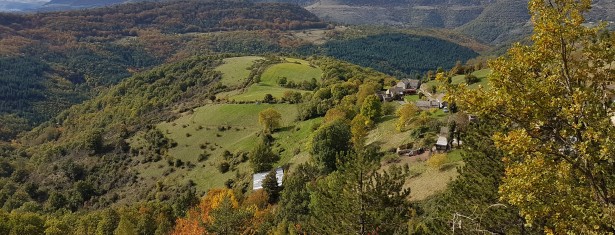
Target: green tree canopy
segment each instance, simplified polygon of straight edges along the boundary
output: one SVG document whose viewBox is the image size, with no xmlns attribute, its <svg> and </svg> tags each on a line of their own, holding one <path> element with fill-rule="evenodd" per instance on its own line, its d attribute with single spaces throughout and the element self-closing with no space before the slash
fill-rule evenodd
<svg viewBox="0 0 615 235">
<path fill-rule="evenodd" d="M 457 88 L 449 86 L 451 101 L 457 101 L 461 108 L 480 117 L 493 117 L 500 123 L 499 130 L 492 136 L 495 146 L 504 153 L 505 174 L 499 189 L 502 200 L 519 207 L 528 224 L 545 221 L 544 231 L 548 233 L 574 233 L 579 234 L 615 232 L 615 179 L 615 127 L 611 121 L 615 108 L 610 97 L 613 91 L 609 84 L 615 81 L 615 71 L 611 67 L 615 59 L 615 51 L 611 49 L 613 44 L 613 35 L 607 32 L 605 37 L 600 37 L 601 27 L 588 28 L 582 24 L 586 21 L 582 15 L 589 10 L 591 2 L 587 0 L 555 0 L 551 1 L 531 0 L 529 4 L 534 28 L 531 45 L 516 44 L 503 56 L 489 63 L 493 71 L 489 79 L 491 88 L 471 90 L 463 83 Z"/>
<path fill-rule="evenodd" d="M 276 170 L 272 169 L 266 176 L 263 180 L 262 184 L 263 188 L 267 194 L 268 195 L 269 203 L 271 204 L 276 203 L 279 197 L 279 192 L 281 191 L 281 187 L 282 186 L 278 185 L 278 181 L 276 175 Z"/>
<path fill-rule="evenodd" d="M 381 109 L 382 104 L 379 97 L 375 95 L 370 95 L 365 98 L 361 107 L 360 112 L 362 115 L 368 118 L 373 121 L 374 121 L 382 115 L 382 107 Z"/>
<path fill-rule="evenodd" d="M 342 165 L 339 170 L 320 180 L 311 188 L 312 192 L 310 204 L 310 211 L 311 215 L 310 230 L 316 234 L 391 234 L 407 231 L 406 223 L 410 217 L 410 208 L 407 198 L 411 190 L 404 188 L 405 178 L 408 174 L 401 167 L 393 166 L 385 171 L 378 171 L 379 163 L 369 156 L 363 157 L 361 153 L 359 156 L 347 156 L 351 160 Z"/>
<path fill-rule="evenodd" d="M 318 164 L 327 172 L 337 170 L 336 162 L 342 159 L 338 159 L 339 154 L 351 150 L 350 144 L 351 136 L 350 125 L 345 121 L 339 119 L 323 125 L 315 132 L 312 138 L 310 152 Z"/>
<path fill-rule="evenodd" d="M 273 164 L 278 160 L 278 156 L 273 153 L 269 145 L 263 141 L 261 141 L 250 154 L 250 162 L 254 172 L 260 172 L 267 171 L 271 169 Z"/>
<path fill-rule="evenodd" d="M 280 127 L 281 115 L 278 111 L 272 108 L 269 108 L 264 110 L 259 113 L 259 122 L 263 127 L 264 132 L 267 133 L 272 133 L 276 128 Z"/>
</svg>

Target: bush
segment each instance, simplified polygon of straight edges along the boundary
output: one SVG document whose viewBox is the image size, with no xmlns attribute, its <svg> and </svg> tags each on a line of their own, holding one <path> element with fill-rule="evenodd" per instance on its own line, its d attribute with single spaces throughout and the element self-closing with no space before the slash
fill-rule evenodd
<svg viewBox="0 0 615 235">
<path fill-rule="evenodd" d="M 182 160 L 178 159 L 176 159 L 174 163 L 175 168 L 176 167 L 180 167 L 184 165 L 184 162 Z"/>
<path fill-rule="evenodd" d="M 224 161 L 225 162 L 221 162 L 218 166 L 218 168 L 221 173 L 225 173 L 229 171 L 230 167 L 230 164 L 228 162 Z"/>
<path fill-rule="evenodd" d="M 276 103 L 276 101 L 274 97 L 270 94 L 266 94 L 263 100 L 263 103 Z"/>
<path fill-rule="evenodd" d="M 233 179 L 229 179 L 225 181 L 225 186 L 229 189 L 231 189 L 233 187 L 234 183 L 235 183 Z"/>
<path fill-rule="evenodd" d="M 386 102 L 385 104 L 384 102 L 382 109 L 383 115 L 391 115 L 395 114 L 396 108 L 395 104 L 392 102 Z"/>
<path fill-rule="evenodd" d="M 468 84 L 473 84 L 479 82 L 480 80 L 479 78 L 472 74 L 466 74 L 464 78 L 467 84 L 470 85 Z"/>
<path fill-rule="evenodd" d="M 200 162 L 208 160 L 210 154 L 208 153 L 203 153 L 201 154 L 200 154 L 197 160 L 199 161 L 197 162 Z"/>
<path fill-rule="evenodd" d="M 434 154 L 426 161 L 427 165 L 435 169 L 441 169 L 441 168 L 444 164 L 448 162 L 448 159 L 446 154 Z"/>
</svg>

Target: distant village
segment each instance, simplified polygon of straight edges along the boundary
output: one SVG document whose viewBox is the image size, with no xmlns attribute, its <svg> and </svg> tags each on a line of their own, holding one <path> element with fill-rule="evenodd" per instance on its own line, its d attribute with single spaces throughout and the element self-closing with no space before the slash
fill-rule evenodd
<svg viewBox="0 0 615 235">
<path fill-rule="evenodd" d="M 431 94 L 425 89 L 421 89 L 422 82 L 418 79 L 402 79 L 393 86 L 377 93 L 383 102 L 400 102 L 402 105 L 406 103 L 403 97 L 410 95 L 416 95 L 420 93 L 426 99 L 422 99 L 414 101 L 415 105 L 421 110 L 442 109 L 445 114 L 449 112 L 448 102 L 443 100 L 443 94 Z M 451 150 L 453 143 L 457 146 L 461 145 L 461 141 L 454 139 L 449 141 L 450 131 L 448 127 L 441 127 L 435 146 L 430 150 L 433 152 L 445 152 Z M 427 150 L 423 149 L 412 149 L 405 146 L 399 146 L 396 151 L 399 156 L 414 156 L 422 154 Z M 472 117 L 470 117 L 470 121 L 472 121 Z"/>
</svg>

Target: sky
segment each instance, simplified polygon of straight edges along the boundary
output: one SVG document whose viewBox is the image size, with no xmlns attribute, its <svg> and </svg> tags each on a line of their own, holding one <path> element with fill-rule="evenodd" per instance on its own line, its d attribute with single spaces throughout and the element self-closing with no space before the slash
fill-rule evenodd
<svg viewBox="0 0 615 235">
<path fill-rule="evenodd" d="M 7 3 L 35 3 L 48 2 L 51 0 L 0 0 L 0 4 Z"/>
</svg>

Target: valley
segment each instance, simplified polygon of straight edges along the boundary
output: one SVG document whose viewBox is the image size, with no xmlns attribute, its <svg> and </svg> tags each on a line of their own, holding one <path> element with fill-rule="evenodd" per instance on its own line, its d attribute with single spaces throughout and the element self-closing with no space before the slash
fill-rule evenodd
<svg viewBox="0 0 615 235">
<path fill-rule="evenodd" d="M 0 13 L 0 235 L 27 234 L 181 235 L 226 234 L 607 234 L 614 232 L 615 157 L 612 86 L 615 34 L 610 29 L 610 1 L 524 1 L 306 0 L 218 1 L 202 0 L 142 1 L 53 0 L 31 13 Z"/>
</svg>

